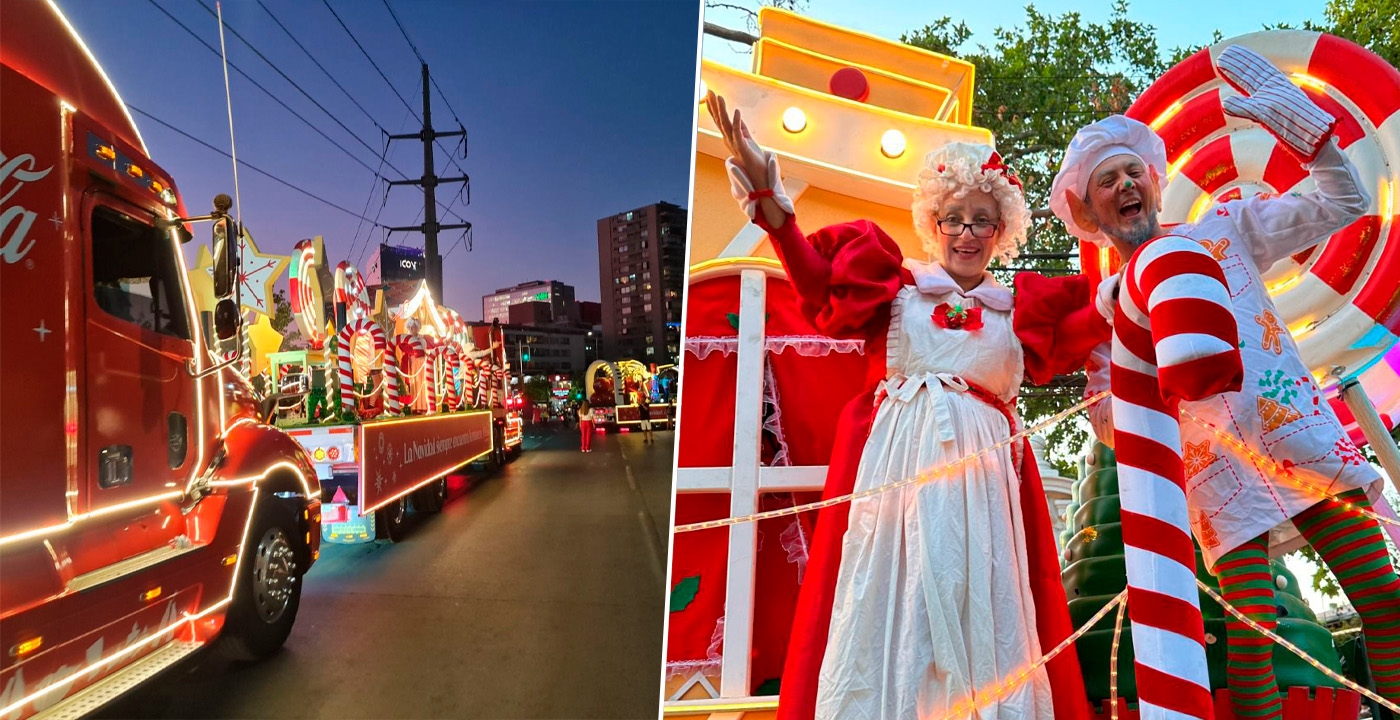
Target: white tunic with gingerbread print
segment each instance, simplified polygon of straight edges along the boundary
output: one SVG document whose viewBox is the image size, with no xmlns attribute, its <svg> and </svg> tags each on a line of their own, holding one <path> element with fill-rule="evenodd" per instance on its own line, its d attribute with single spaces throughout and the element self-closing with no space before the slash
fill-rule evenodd
<svg viewBox="0 0 1400 720">
<path fill-rule="evenodd" d="M 1236 200 L 1214 207 L 1200 222 L 1172 227 L 1170 232 L 1196 239 L 1218 259 L 1228 282 L 1238 326 L 1245 373 L 1242 390 L 1201 401 L 1183 403 L 1181 407 L 1294 472 L 1300 481 L 1331 495 L 1362 486 L 1373 494 L 1380 491 L 1380 477 L 1349 439 L 1299 356 L 1298 349 L 1268 295 L 1259 269 L 1320 241 L 1361 216 L 1370 204 L 1353 167 L 1334 143 L 1327 144 L 1309 169 L 1316 191 Z M 1181 429 L 1190 521 L 1208 567 L 1237 546 L 1268 531 L 1273 553 L 1287 552 L 1304 544 L 1289 519 L 1321 500 L 1322 496 L 1281 478 L 1274 478 L 1183 414 Z M 1095 387 L 1107 378 L 1096 378 Z"/>
</svg>

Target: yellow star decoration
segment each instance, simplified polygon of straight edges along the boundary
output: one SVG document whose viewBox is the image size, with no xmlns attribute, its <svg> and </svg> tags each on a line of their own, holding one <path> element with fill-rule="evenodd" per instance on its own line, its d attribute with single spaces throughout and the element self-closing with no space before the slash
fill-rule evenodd
<svg viewBox="0 0 1400 720">
<path fill-rule="evenodd" d="M 1203 440 L 1200 444 L 1187 442 L 1183 460 L 1187 478 L 1191 478 L 1208 467 L 1220 457 L 1211 451 L 1209 442 Z"/>
<path fill-rule="evenodd" d="M 253 349 L 252 358 L 252 371 L 254 375 L 260 374 L 267 369 L 267 358 L 269 354 L 279 351 L 283 340 L 283 335 L 272 327 L 270 316 L 263 314 L 255 314 L 255 319 L 248 328 L 248 336 Z"/>
</svg>

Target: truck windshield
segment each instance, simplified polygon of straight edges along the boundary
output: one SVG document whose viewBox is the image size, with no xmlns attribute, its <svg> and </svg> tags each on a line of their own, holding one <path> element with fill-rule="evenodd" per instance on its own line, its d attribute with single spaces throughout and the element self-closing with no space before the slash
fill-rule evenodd
<svg viewBox="0 0 1400 720">
<path fill-rule="evenodd" d="M 188 340 L 191 336 L 185 311 L 181 301 L 178 274 L 181 268 L 175 263 L 168 238 L 156 228 L 109 207 L 99 206 L 94 208 L 92 220 L 92 259 L 94 292 L 97 305 L 108 314 L 151 331 Z"/>
</svg>

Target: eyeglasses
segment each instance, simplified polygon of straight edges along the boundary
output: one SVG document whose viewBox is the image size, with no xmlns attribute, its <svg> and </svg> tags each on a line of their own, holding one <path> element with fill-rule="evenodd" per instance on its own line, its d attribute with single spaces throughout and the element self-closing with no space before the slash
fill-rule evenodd
<svg viewBox="0 0 1400 720">
<path fill-rule="evenodd" d="M 981 239 L 993 238 L 999 226 L 999 223 L 987 222 L 963 223 L 955 220 L 940 220 L 937 224 L 942 234 L 951 237 L 961 236 L 965 229 L 971 229 L 973 237 Z"/>
</svg>

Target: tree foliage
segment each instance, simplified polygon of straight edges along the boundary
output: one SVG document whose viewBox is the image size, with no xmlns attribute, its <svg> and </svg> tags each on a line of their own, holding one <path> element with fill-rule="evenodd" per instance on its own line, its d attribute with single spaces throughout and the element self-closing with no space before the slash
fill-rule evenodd
<svg viewBox="0 0 1400 720">
<path fill-rule="evenodd" d="M 1400 23 L 1396 22 L 1400 15 L 1400 0 L 1329 0 L 1324 12 L 1325 24 L 1313 28 L 1346 38 L 1375 52 L 1393 66 L 1400 67 Z"/>
<path fill-rule="evenodd" d="M 534 377 L 524 384 L 522 393 L 526 400 L 534 404 L 548 406 L 552 395 L 552 385 L 550 381 L 547 377 Z"/>
<path fill-rule="evenodd" d="M 273 302 L 274 312 L 270 319 L 271 325 L 274 330 L 284 334 L 279 350 L 298 349 L 304 347 L 305 343 L 298 329 L 294 328 L 288 331 L 292 325 L 294 318 L 289 300 L 285 291 L 275 290 L 273 294 Z"/>
</svg>

